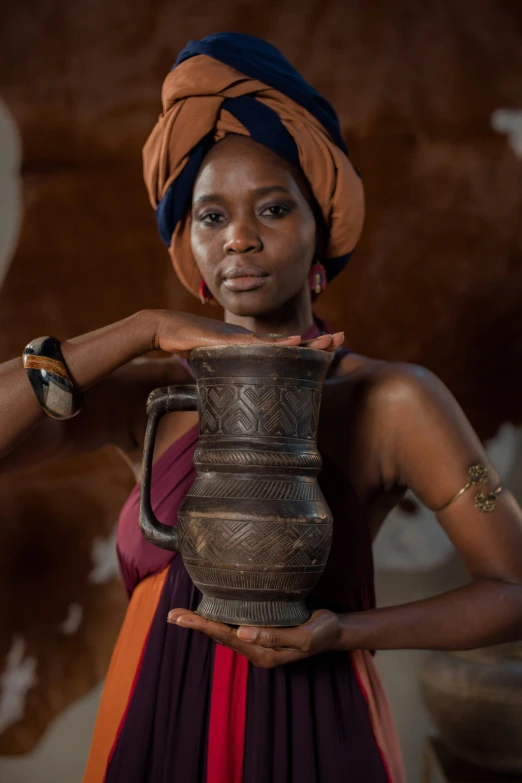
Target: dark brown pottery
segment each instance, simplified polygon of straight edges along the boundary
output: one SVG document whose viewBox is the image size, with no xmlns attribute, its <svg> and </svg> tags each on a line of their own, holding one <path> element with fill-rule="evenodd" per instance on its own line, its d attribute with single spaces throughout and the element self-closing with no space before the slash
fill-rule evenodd
<svg viewBox="0 0 522 783">
<path fill-rule="evenodd" d="M 332 518 L 316 479 L 322 462 L 316 444 L 317 429 L 322 387 L 332 357 L 329 353 L 306 348 L 265 346 L 227 346 L 195 349 L 189 356 L 198 386 L 174 386 L 152 391 L 147 406 L 149 417 L 144 452 L 139 526 L 147 539 L 158 546 L 181 552 L 188 573 L 204 596 L 197 613 L 205 617 L 227 623 L 273 626 L 296 626 L 310 617 L 304 599 L 324 570 L 331 544 Z M 160 417 L 170 411 L 199 410 L 200 439 L 193 459 L 198 474 L 179 511 L 177 529 L 160 523 L 153 514 L 150 499 L 151 468 L 156 428 Z"/>
<path fill-rule="evenodd" d="M 516 781 L 522 772 L 522 644 L 518 642 L 461 652 L 430 652 L 425 659 L 420 674 L 421 689 L 425 704 L 442 740 L 456 755 L 469 762 L 500 772 L 517 774 Z"/>
</svg>

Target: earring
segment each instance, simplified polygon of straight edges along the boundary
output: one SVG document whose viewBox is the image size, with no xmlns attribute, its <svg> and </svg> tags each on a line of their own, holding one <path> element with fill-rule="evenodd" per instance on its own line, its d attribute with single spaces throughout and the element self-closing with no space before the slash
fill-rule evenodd
<svg viewBox="0 0 522 783">
<path fill-rule="evenodd" d="M 309 278 L 311 290 L 317 295 L 324 291 L 327 286 L 327 279 L 326 270 L 322 263 L 316 261 L 312 267 Z"/>
<path fill-rule="evenodd" d="M 199 289 L 199 297 L 202 304 L 206 304 L 213 301 L 213 296 L 204 279 L 202 278 L 200 282 Z"/>
</svg>

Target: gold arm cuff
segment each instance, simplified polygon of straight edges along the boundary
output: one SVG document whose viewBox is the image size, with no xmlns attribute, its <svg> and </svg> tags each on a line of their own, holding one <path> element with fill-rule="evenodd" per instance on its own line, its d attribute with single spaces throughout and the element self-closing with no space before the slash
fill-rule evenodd
<svg viewBox="0 0 522 783">
<path fill-rule="evenodd" d="M 448 501 L 440 507 L 434 510 L 437 513 L 445 509 L 459 498 L 463 494 L 474 485 L 478 483 L 489 484 L 488 468 L 482 464 L 478 464 L 471 466 L 468 470 L 468 480 L 464 486 Z M 495 493 L 490 493 L 490 495 L 486 496 L 479 492 L 476 496 L 475 503 L 476 507 L 480 510 L 483 510 L 477 505 L 478 501 L 477 498 L 481 498 L 480 502 L 484 503 L 485 499 L 491 497 L 489 496 Z M 497 490 L 500 491 L 501 487 Z"/>
<path fill-rule="evenodd" d="M 503 488 L 501 485 L 486 495 L 479 491 L 475 496 L 475 506 L 480 513 L 491 513 L 495 508 L 497 498 Z"/>
</svg>

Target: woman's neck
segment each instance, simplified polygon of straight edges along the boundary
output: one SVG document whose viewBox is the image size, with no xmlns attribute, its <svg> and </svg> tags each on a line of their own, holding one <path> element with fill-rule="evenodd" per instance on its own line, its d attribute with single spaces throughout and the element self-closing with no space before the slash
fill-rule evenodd
<svg viewBox="0 0 522 783">
<path fill-rule="evenodd" d="M 258 316 L 240 316 L 225 310 L 225 322 L 240 326 L 258 334 L 277 334 L 286 336 L 303 335 L 314 323 L 310 294 L 308 290 L 303 290 L 296 298 L 287 303 L 277 310 Z"/>
</svg>

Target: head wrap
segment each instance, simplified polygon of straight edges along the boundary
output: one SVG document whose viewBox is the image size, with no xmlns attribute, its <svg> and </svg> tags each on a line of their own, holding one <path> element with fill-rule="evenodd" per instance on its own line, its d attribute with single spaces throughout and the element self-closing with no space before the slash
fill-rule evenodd
<svg viewBox="0 0 522 783">
<path fill-rule="evenodd" d="M 162 239 L 168 247 L 178 277 L 188 290 L 197 296 L 201 278 L 190 247 L 190 208 L 193 188 L 201 163 L 212 145 L 230 133 L 247 135 L 302 169 L 329 229 L 329 242 L 325 258 L 321 259 L 330 280 L 344 268 L 361 233 L 364 216 L 364 195 L 361 180 L 349 160 L 337 117 L 332 107 L 314 88 L 309 85 L 274 46 L 253 36 L 235 33 L 220 33 L 190 42 L 179 55 L 162 88 L 163 111 L 143 149 L 144 177 Z"/>
</svg>

